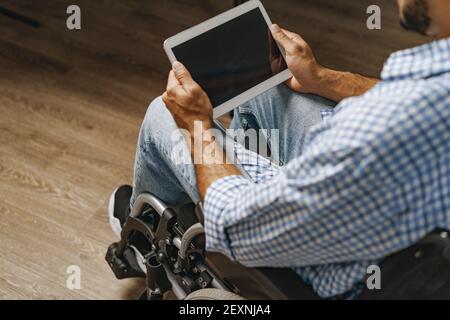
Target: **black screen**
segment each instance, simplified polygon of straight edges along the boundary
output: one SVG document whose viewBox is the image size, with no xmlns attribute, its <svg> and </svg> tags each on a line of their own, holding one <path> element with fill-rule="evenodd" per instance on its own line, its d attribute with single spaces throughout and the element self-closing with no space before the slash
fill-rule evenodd
<svg viewBox="0 0 450 320">
<path fill-rule="evenodd" d="M 286 64 L 272 36 L 265 20 L 260 10 L 256 8 L 240 16 L 173 48 L 176 58 L 186 66 L 191 73 L 194 79 L 208 95 L 214 107 L 219 105 L 255 86 L 276 74 L 286 69 Z"/>
</svg>

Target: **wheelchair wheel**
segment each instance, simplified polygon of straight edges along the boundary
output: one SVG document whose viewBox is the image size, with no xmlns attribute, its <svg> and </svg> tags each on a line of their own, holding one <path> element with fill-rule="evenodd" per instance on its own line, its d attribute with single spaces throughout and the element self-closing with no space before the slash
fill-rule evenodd
<svg viewBox="0 0 450 320">
<path fill-rule="evenodd" d="M 210 288 L 206 288 L 208 289 L 201 289 L 191 293 L 183 300 L 245 300 L 244 298 L 234 293 L 218 289 Z"/>
</svg>

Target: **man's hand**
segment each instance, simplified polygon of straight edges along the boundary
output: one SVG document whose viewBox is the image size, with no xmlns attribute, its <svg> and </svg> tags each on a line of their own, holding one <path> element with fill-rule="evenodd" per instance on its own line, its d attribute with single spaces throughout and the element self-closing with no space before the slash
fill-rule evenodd
<svg viewBox="0 0 450 320">
<path fill-rule="evenodd" d="M 208 136 L 208 130 L 213 128 L 213 113 L 211 103 L 207 95 L 201 88 L 192 78 L 188 70 L 180 62 L 175 62 L 172 69 L 169 74 L 168 82 L 166 90 L 162 97 L 167 107 L 179 128 L 187 130 L 190 134 L 192 139 L 201 139 L 201 149 L 196 151 L 195 147 L 200 145 L 191 140 L 191 153 L 193 157 L 196 152 L 201 152 L 201 158 L 200 163 L 194 163 L 197 183 L 200 199 L 203 200 L 210 185 L 218 179 L 233 175 L 241 175 L 240 171 L 233 165 L 229 163 L 224 159 L 222 164 L 207 164 L 215 162 L 207 160 L 211 157 L 215 160 L 214 156 L 205 151 L 206 147 L 215 142 L 207 141 L 203 141 L 203 137 Z M 202 121 L 202 127 L 201 137 L 195 136 L 194 121 Z"/>
<path fill-rule="evenodd" d="M 378 79 L 371 78 L 352 73 L 335 71 L 322 66 L 317 61 L 310 47 L 301 36 L 292 32 L 283 29 L 276 25 L 271 25 L 271 31 L 273 36 L 277 43 L 285 49 L 286 55 L 286 62 L 290 71 L 294 77 L 287 81 L 287 85 L 294 91 L 302 93 L 312 93 L 338 102 L 349 97 L 362 95 L 378 83 Z"/>
<path fill-rule="evenodd" d="M 194 121 L 201 121 L 205 130 L 213 127 L 213 113 L 211 103 L 206 93 L 201 88 L 192 78 L 188 70 L 179 62 L 175 62 L 172 69 L 169 74 L 166 91 L 162 96 L 162 98 L 173 117 L 179 128 L 188 130 L 193 136 L 194 128 Z"/>
<path fill-rule="evenodd" d="M 292 32 L 285 30 L 275 24 L 271 26 L 272 34 L 277 43 L 283 47 L 286 53 L 286 63 L 293 76 L 286 84 L 294 91 L 304 93 L 311 93 L 315 92 L 315 88 L 318 84 L 319 80 L 319 71 L 323 68 L 317 61 L 310 47 L 301 36 Z"/>
</svg>

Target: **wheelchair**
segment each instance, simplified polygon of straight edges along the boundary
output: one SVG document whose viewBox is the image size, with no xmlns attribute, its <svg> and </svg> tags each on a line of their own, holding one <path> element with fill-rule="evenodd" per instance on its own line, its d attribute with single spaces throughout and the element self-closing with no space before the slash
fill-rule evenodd
<svg viewBox="0 0 450 320">
<path fill-rule="evenodd" d="M 120 241 L 111 244 L 108 248 L 105 258 L 117 279 L 137 277 L 146 279 L 146 289 L 138 298 L 144 300 L 161 300 L 170 296 L 180 300 L 239 300 L 243 299 L 260 300 L 281 300 L 285 299 L 306 300 L 317 300 L 321 299 L 293 270 L 278 268 L 248 268 L 232 261 L 223 255 L 204 251 L 205 235 L 202 223 L 203 217 L 201 205 L 186 203 L 171 208 L 150 193 L 143 193 L 137 197 L 135 204 L 122 228 Z M 380 290 L 363 289 L 356 299 L 450 299 L 450 245 L 449 232 L 445 230 L 435 230 L 413 246 L 386 257 L 380 265 L 382 285 Z"/>
</svg>

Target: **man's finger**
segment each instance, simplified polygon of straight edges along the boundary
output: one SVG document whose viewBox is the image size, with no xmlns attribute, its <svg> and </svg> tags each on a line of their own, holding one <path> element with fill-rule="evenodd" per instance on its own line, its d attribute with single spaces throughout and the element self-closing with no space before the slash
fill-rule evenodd
<svg viewBox="0 0 450 320">
<path fill-rule="evenodd" d="M 271 25 L 270 29 L 274 38 L 284 49 L 289 50 L 291 47 L 292 49 L 292 39 L 288 37 L 278 25 L 274 24 L 272 25 Z"/>
<path fill-rule="evenodd" d="M 167 91 L 162 94 L 162 99 L 166 106 L 168 106 L 170 101 L 169 97 L 168 96 Z"/>
<path fill-rule="evenodd" d="M 303 39 L 300 35 L 290 31 L 283 28 L 281 28 L 282 30 L 289 38 L 294 39 Z"/>
<path fill-rule="evenodd" d="M 300 35 L 290 31 L 283 29 L 282 30 L 288 37 L 292 39 L 298 43 L 302 44 L 300 45 L 304 45 L 308 44 L 306 42 Z"/>
<path fill-rule="evenodd" d="M 194 82 L 191 75 L 187 69 L 184 65 L 177 61 L 175 61 L 172 66 L 172 69 L 176 78 L 182 86 L 191 84 Z"/>
<path fill-rule="evenodd" d="M 172 97 L 176 97 L 180 95 L 180 94 L 184 94 L 185 91 L 179 82 L 175 75 L 173 71 L 171 70 L 169 73 L 168 80 L 166 88 L 166 92 L 168 96 Z"/>
<path fill-rule="evenodd" d="M 173 70 L 172 69 L 169 73 L 166 89 L 167 90 L 173 89 L 180 85 L 180 84 L 175 75 Z"/>
</svg>

